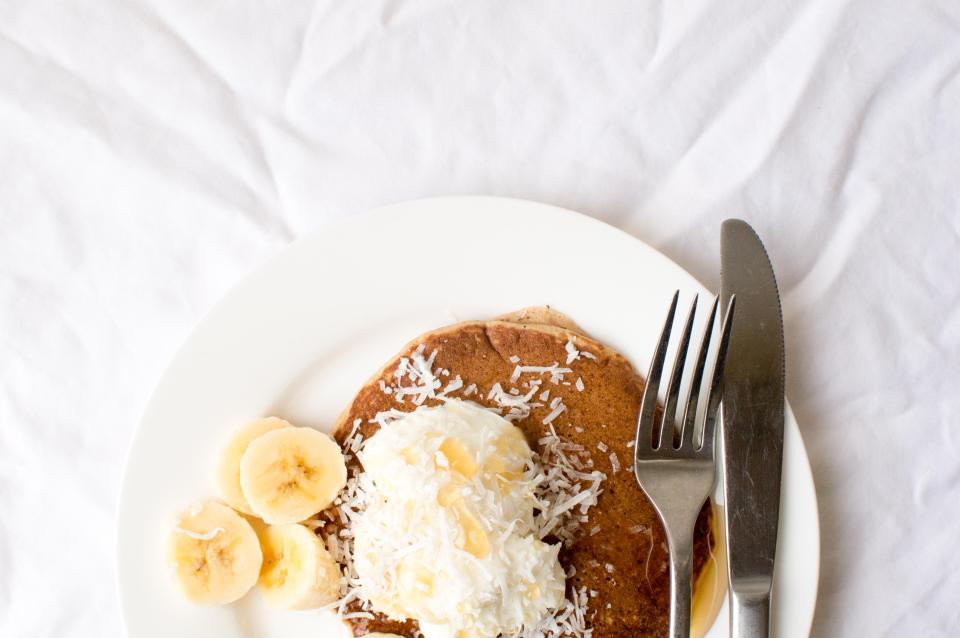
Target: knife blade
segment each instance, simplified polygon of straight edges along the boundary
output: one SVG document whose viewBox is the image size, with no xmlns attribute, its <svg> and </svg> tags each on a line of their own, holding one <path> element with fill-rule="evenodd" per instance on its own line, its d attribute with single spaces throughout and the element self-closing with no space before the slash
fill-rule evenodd
<svg viewBox="0 0 960 638">
<path fill-rule="evenodd" d="M 770 606 L 777 544 L 783 447 L 785 375 L 783 329 L 779 296 L 774 272 L 764 247 L 754 230 L 743 220 L 731 219 L 723 223 L 721 229 L 721 307 L 726 307 L 731 296 L 735 294 L 737 307 L 724 369 L 722 411 L 723 472 L 731 618 L 731 638 L 753 638 L 770 635 Z"/>
</svg>

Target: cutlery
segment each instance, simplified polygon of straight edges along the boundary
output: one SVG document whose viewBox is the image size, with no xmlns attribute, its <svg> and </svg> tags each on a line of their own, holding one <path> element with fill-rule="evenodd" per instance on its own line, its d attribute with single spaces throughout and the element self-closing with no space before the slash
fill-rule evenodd
<svg viewBox="0 0 960 638">
<path fill-rule="evenodd" d="M 661 413 L 656 402 L 679 296 L 679 290 L 674 296 L 649 370 L 642 398 L 634 447 L 634 476 L 662 519 L 668 542 L 671 581 L 670 638 L 689 638 L 691 614 L 691 579 L 693 534 L 696 520 L 704 503 L 713 489 L 716 475 L 714 447 L 717 411 L 722 391 L 722 374 L 735 302 L 730 298 L 716 349 L 715 363 L 709 378 L 708 391 L 705 399 L 706 409 L 698 427 L 698 409 L 710 343 L 717 312 L 717 299 L 714 300 L 692 372 L 687 370 L 686 361 L 697 305 L 697 298 L 692 302 L 678 347 L 666 392 L 666 403 Z M 681 413 L 679 391 L 685 373 L 692 376 L 685 405 Z"/>
<path fill-rule="evenodd" d="M 770 635 L 771 596 L 777 543 L 784 425 L 784 353 L 782 320 L 776 280 L 766 251 L 753 229 L 742 220 L 730 219 L 721 226 L 721 302 L 736 298 L 737 320 L 732 329 L 724 373 L 722 411 L 723 475 L 729 582 L 731 638 L 756 638 Z"/>
</svg>

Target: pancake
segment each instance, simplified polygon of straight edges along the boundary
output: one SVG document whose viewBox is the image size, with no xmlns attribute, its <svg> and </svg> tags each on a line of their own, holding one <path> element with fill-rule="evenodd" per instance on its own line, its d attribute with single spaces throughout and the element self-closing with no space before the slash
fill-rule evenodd
<svg viewBox="0 0 960 638">
<path fill-rule="evenodd" d="M 595 469 L 607 474 L 597 504 L 589 512 L 589 520 L 581 524 L 572 543 L 561 550 L 560 561 L 569 575 L 567 588 L 597 592 L 589 598 L 587 617 L 593 638 L 651 638 L 669 635 L 669 575 L 665 534 L 655 510 L 639 488 L 631 470 L 632 446 L 643 386 L 642 378 L 623 356 L 586 335 L 569 318 L 548 308 L 529 308 L 489 321 L 470 321 L 435 330 L 413 340 L 362 387 L 337 422 L 333 435 L 342 445 L 356 426 L 363 438 L 372 437 L 380 427 L 373 417 L 389 409 L 410 412 L 418 407 L 409 396 L 401 403 L 383 388 L 398 383 L 394 374 L 404 357 L 409 359 L 418 351 L 433 356 L 432 369 L 450 371 L 441 378 L 444 385 L 459 375 L 464 384 L 448 396 L 474 401 L 489 408 L 499 407 L 489 390 L 498 382 L 504 389 L 522 386 L 523 380 L 537 377 L 529 374 L 510 384 L 516 366 L 558 366 L 572 370 L 554 384 L 545 373 L 540 390 L 550 389 L 550 400 L 560 397 L 567 409 L 551 420 L 552 407 L 549 400 L 514 421 L 535 451 L 540 451 L 538 441 L 552 426 L 562 439 L 586 447 Z M 694 583 L 710 559 L 710 548 L 715 545 L 710 504 L 706 502 L 696 524 L 694 550 Z M 355 637 L 374 632 L 392 633 L 412 638 L 419 635 L 415 621 L 397 622 L 375 614 L 375 618 L 349 618 Z M 422 405 L 437 405 L 443 400 L 427 397 Z M 355 457 L 351 457 L 352 471 L 360 471 Z M 464 396 L 473 383 L 479 390 Z M 400 386 L 412 383 L 402 378 Z M 348 611 L 360 609 L 355 603 Z"/>
</svg>

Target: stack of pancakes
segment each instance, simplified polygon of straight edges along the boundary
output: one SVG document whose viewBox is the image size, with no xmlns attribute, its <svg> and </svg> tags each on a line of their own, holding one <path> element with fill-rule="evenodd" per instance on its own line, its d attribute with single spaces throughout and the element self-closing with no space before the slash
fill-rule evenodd
<svg viewBox="0 0 960 638">
<path fill-rule="evenodd" d="M 584 446 L 590 453 L 596 469 L 606 474 L 600 499 L 578 531 L 576 541 L 559 553 L 563 568 L 572 574 L 567 587 L 585 587 L 591 593 L 587 615 L 593 638 L 639 638 L 667 636 L 669 627 L 669 581 L 666 536 L 655 510 L 639 488 L 632 472 L 632 445 L 644 381 L 623 356 L 586 335 L 566 317 L 548 308 L 532 308 L 488 321 L 465 322 L 432 331 L 412 341 L 363 386 L 335 425 L 334 436 L 342 445 L 358 418 L 363 438 L 373 437 L 380 426 L 372 420 L 378 413 L 392 409 L 409 412 L 419 407 L 408 399 L 402 403 L 383 391 L 381 383 L 391 385 L 401 357 L 409 357 L 422 346 L 425 353 L 435 353 L 434 367 L 462 377 L 465 388 L 475 383 L 479 391 L 465 398 L 491 408 L 499 407 L 487 394 L 497 382 L 506 388 L 519 360 L 524 366 L 549 366 L 556 363 L 574 370 L 556 385 L 545 380 L 542 388 L 551 390 L 551 398 L 560 396 L 567 409 L 550 423 L 562 439 Z M 710 505 L 706 502 L 696 523 L 694 551 L 694 582 L 705 571 L 716 542 Z M 378 615 L 373 619 L 350 619 L 355 637 L 382 631 L 410 637 L 418 635 L 416 621 L 397 622 Z M 516 422 L 534 451 L 548 428 L 543 422 L 552 409 L 546 404 Z M 567 364 L 571 343 L 585 354 Z M 441 400 L 427 399 L 423 405 L 437 405 Z M 582 391 L 577 388 L 576 378 L 582 379 Z"/>
</svg>

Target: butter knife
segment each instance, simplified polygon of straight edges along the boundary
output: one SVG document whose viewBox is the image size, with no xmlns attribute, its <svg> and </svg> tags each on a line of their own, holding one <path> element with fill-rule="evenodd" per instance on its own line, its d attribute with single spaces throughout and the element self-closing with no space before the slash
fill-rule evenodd
<svg viewBox="0 0 960 638">
<path fill-rule="evenodd" d="M 728 558 L 731 638 L 754 638 L 770 636 L 771 595 L 777 544 L 784 426 L 784 401 L 785 385 L 783 327 L 776 279 L 766 251 L 754 230 L 743 220 L 729 219 L 721 225 L 721 307 L 726 307 L 731 296 L 736 295 L 737 315 L 732 328 L 724 373 L 722 409 L 723 477 L 725 497 L 725 518 Z"/>
</svg>

